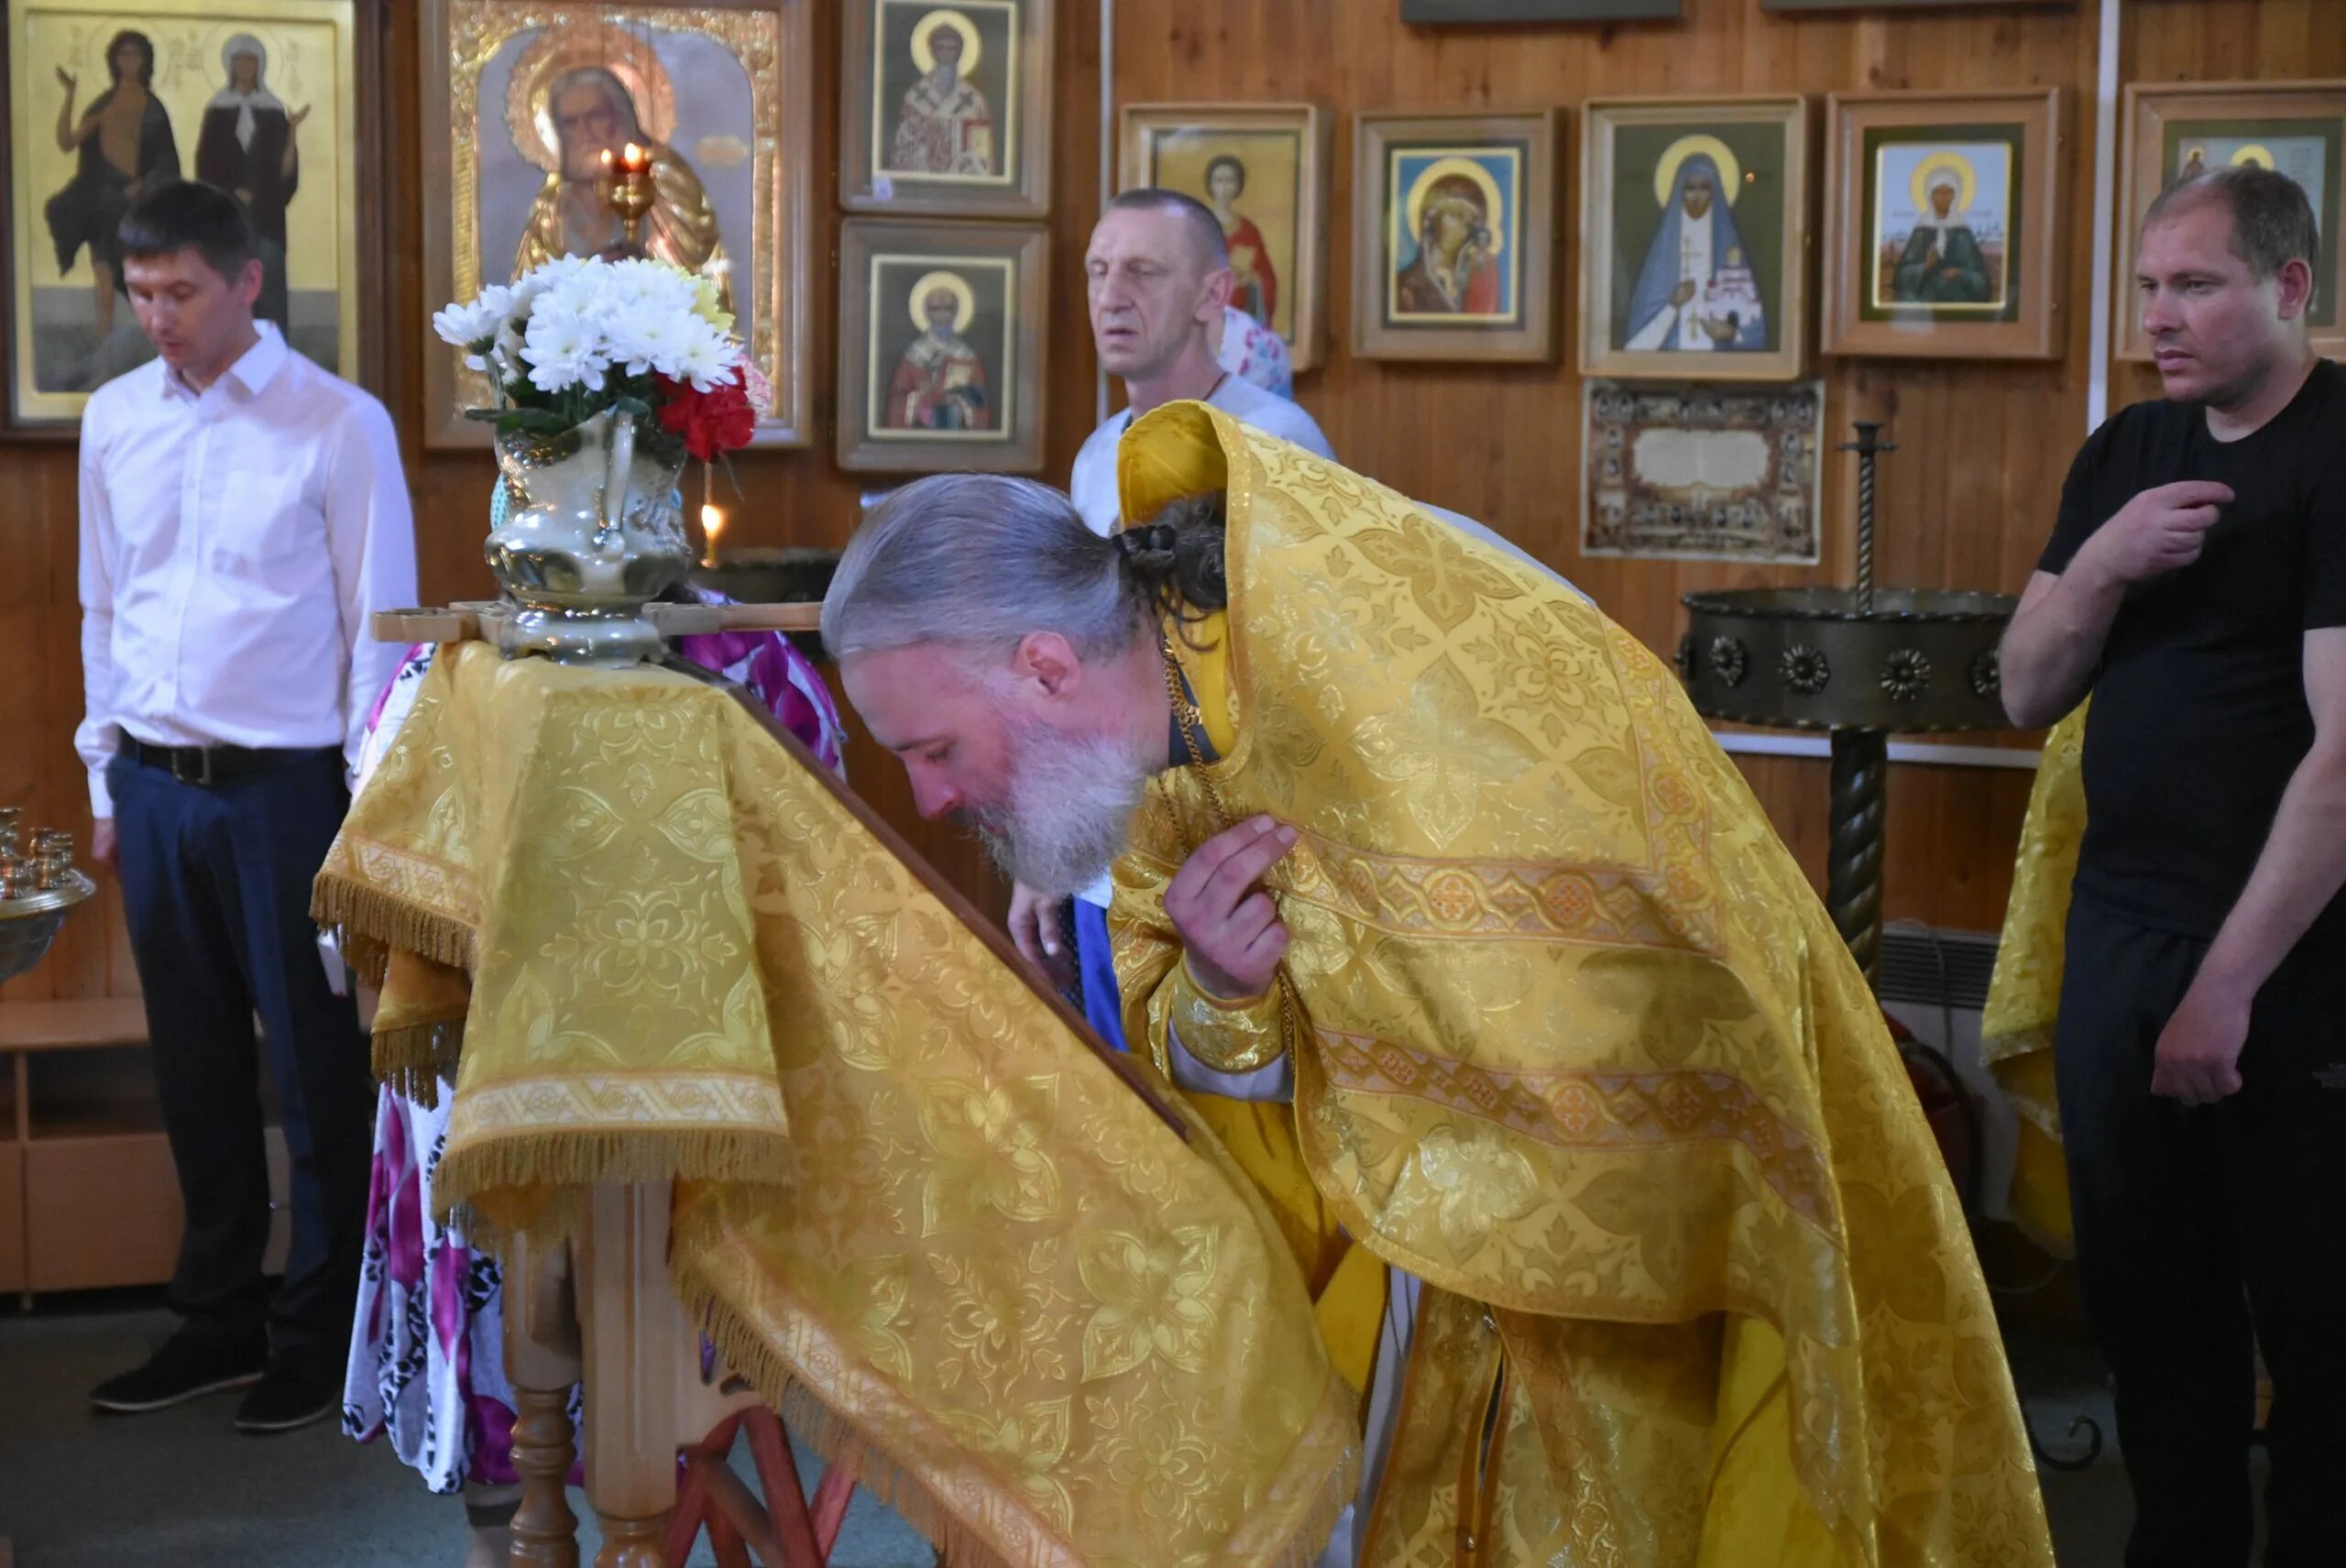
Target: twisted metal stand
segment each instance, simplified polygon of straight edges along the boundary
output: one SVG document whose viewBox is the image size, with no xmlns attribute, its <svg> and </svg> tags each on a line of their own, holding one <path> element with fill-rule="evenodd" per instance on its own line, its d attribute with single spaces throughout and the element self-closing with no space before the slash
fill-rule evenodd
<svg viewBox="0 0 2346 1568">
<path fill-rule="evenodd" d="M 1888 752 L 1888 732 L 1870 729 L 1835 729 L 1830 737 L 1830 839 L 1826 904 L 1830 915 L 1870 986 L 1878 988 L 1882 921 L 1882 893 Z"/>
</svg>

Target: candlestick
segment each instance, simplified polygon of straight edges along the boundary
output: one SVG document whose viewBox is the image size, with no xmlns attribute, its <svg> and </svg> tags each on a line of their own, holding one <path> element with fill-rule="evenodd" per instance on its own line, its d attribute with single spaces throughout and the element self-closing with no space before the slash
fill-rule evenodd
<svg viewBox="0 0 2346 1568">
<path fill-rule="evenodd" d="M 633 255 L 641 255 L 641 236 L 643 218 L 657 202 L 656 188 L 651 173 L 651 150 L 630 141 L 616 156 L 607 148 L 600 155 L 607 172 L 605 200 L 622 221 L 626 249 Z"/>
<path fill-rule="evenodd" d="M 701 521 L 706 541 L 706 551 L 702 563 L 704 567 L 714 568 L 718 565 L 719 541 L 726 524 L 726 519 L 722 510 L 713 505 L 704 505 L 701 509 Z"/>
</svg>

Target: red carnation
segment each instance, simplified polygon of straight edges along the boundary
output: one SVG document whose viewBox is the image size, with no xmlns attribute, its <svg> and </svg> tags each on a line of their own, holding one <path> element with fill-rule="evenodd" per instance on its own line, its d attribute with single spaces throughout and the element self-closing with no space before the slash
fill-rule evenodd
<svg viewBox="0 0 2346 1568">
<path fill-rule="evenodd" d="M 691 456 L 707 463 L 721 454 L 749 445 L 755 431 L 756 414 L 739 376 L 703 393 L 687 383 L 657 378 L 663 400 L 659 416 L 663 429 L 682 437 Z"/>
</svg>

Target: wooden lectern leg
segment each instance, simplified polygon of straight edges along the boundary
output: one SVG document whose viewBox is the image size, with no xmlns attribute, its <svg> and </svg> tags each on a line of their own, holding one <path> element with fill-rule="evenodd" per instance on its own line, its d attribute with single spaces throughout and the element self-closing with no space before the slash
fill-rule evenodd
<svg viewBox="0 0 2346 1568">
<path fill-rule="evenodd" d="M 669 1568 L 663 1541 L 665 1524 L 665 1514 L 648 1518 L 617 1518 L 597 1508 L 604 1542 L 595 1560 L 596 1568 Z"/>
<path fill-rule="evenodd" d="M 688 1338 L 667 1268 L 670 1184 L 664 1181 L 641 1184 L 600 1183 L 592 1190 L 590 1215 L 578 1263 L 577 1301 L 586 1362 L 586 1490 L 602 1527 L 604 1541 L 595 1568 L 669 1568 L 663 1538 L 668 1513 L 676 1501 L 678 1431 L 676 1351 Z"/>
<path fill-rule="evenodd" d="M 566 1248 L 533 1246 L 524 1238 L 515 1238 L 501 1261 L 506 1298 L 506 1362 L 516 1401 L 512 1462 L 521 1483 L 521 1497 L 511 1525 L 510 1563 L 515 1568 L 579 1568 L 575 1518 L 568 1505 L 565 1486 L 576 1455 L 568 1409 L 570 1389 L 580 1376 L 579 1351 Z"/>
<path fill-rule="evenodd" d="M 511 1568 L 577 1568 L 580 1561 L 576 1533 L 577 1520 L 568 1506 L 565 1482 L 576 1460 L 566 1390 L 528 1389 L 514 1384 L 517 1410 L 513 1431 L 513 1465 L 521 1484 L 521 1498 L 511 1523 Z"/>
</svg>

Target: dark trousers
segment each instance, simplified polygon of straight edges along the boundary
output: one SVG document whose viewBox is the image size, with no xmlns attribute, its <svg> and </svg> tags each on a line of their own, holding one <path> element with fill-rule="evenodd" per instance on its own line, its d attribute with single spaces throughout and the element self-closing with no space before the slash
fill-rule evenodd
<svg viewBox="0 0 2346 1568">
<path fill-rule="evenodd" d="M 158 1091 L 185 1210 L 185 1232 L 168 1299 L 194 1332 L 250 1340 L 269 1328 L 272 1357 L 324 1376 L 346 1354 L 368 1184 L 373 1100 L 367 1047 L 351 999 L 334 996 L 309 916 L 312 883 L 348 806 L 339 754 L 320 751 L 206 787 L 178 782 L 167 770 L 118 756 L 109 769 L 132 949 L 145 995 Z M 271 1219 L 254 1025 L 257 1012 L 267 1042 L 291 1168 L 291 1242 L 281 1288 L 271 1304 L 261 1272 Z"/>
<path fill-rule="evenodd" d="M 2253 1423 L 2253 1350 L 2261 1346 L 2274 1389 L 2265 1431 L 2272 1473 L 2266 1493 L 2269 1568 L 2306 1568 L 2346 1563 L 2346 957 L 2336 940 L 2309 937 L 2260 991 L 2241 1066 L 2243 1090 L 2213 1106 L 2191 1107 L 2150 1093 L 2156 1041 L 2206 955 L 2206 943 L 2142 927 L 2079 893 L 2069 916 L 2056 1050 L 2057 1086 L 2086 1310 L 2114 1377 L 2119 1436 L 2137 1509 L 2127 1568 L 2241 1568 L 2249 1562 L 2254 1523 L 2247 1461 Z"/>
</svg>

